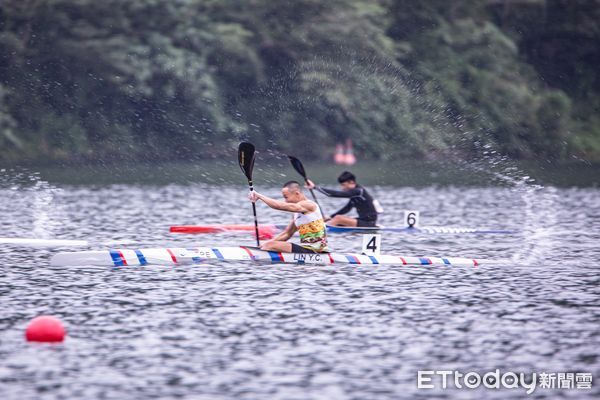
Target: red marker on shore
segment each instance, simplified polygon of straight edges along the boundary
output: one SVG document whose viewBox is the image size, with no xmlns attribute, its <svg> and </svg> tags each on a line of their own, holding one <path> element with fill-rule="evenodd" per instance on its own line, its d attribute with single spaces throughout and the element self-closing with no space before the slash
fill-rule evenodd
<svg viewBox="0 0 600 400">
<path fill-rule="evenodd" d="M 351 139 L 347 139 L 345 149 L 344 160 L 344 164 L 348 165 L 350 166 L 355 164 L 357 160 L 353 150 L 352 140 Z"/>
<path fill-rule="evenodd" d="M 25 336 L 27 341 L 38 342 L 54 343 L 63 341 L 66 333 L 62 322 L 57 318 L 50 316 L 39 316 L 30 321 L 26 329 Z"/>
<path fill-rule="evenodd" d="M 345 160 L 344 147 L 342 144 L 338 144 L 337 143 L 336 148 L 334 155 L 334 162 L 339 165 L 345 163 Z"/>
</svg>

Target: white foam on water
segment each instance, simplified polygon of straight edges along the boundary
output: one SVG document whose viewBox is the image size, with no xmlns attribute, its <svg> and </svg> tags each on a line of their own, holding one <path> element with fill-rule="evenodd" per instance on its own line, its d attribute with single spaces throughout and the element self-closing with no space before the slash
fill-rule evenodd
<svg viewBox="0 0 600 400">
<path fill-rule="evenodd" d="M 10 224 L 4 230 L 5 236 L 32 237 L 38 239 L 53 239 L 58 232 L 64 217 L 64 206 L 55 200 L 62 190 L 39 177 L 39 173 L 19 168 L 4 170 L 0 176 L 0 191 L 11 200 L 5 204 L 11 207 L 16 207 L 29 217 L 27 223 L 16 226 L 9 221 L 4 223 Z"/>
<path fill-rule="evenodd" d="M 557 247 L 556 239 L 557 219 L 561 207 L 557 199 L 557 190 L 553 187 L 546 187 L 540 184 L 517 167 L 514 161 L 494 150 L 491 144 L 482 145 L 482 156 L 473 162 L 463 164 L 466 168 L 488 175 L 501 186 L 507 186 L 523 206 L 518 209 L 514 210 L 514 215 L 518 222 L 521 235 L 521 245 L 510 255 L 510 259 L 513 263 L 521 265 L 540 265 L 554 254 Z"/>
</svg>

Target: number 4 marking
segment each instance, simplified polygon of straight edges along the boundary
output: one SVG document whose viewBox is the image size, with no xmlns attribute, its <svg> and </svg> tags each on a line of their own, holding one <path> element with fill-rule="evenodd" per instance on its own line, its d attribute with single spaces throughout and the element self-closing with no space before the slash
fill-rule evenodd
<svg viewBox="0 0 600 400">
<path fill-rule="evenodd" d="M 374 235 L 368 243 L 366 247 L 368 249 L 372 251 L 372 252 L 376 252 L 377 248 L 376 242 L 376 238 Z"/>
<path fill-rule="evenodd" d="M 365 234 L 363 236 L 362 253 L 366 255 L 379 255 L 381 246 L 381 234 Z"/>
</svg>

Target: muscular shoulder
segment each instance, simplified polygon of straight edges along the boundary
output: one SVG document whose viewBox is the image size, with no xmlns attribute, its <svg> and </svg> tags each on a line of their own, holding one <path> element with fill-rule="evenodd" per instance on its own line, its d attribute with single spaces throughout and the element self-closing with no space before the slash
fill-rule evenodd
<svg viewBox="0 0 600 400">
<path fill-rule="evenodd" d="M 300 202 L 297 204 L 303 207 L 306 211 L 307 212 L 312 212 L 316 210 L 317 208 L 317 204 L 312 201 L 308 200 L 304 200 Z"/>
</svg>

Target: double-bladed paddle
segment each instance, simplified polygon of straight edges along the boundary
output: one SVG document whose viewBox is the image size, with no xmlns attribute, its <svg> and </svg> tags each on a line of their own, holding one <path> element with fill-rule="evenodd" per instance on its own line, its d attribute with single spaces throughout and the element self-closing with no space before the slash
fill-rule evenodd
<svg viewBox="0 0 600 400">
<path fill-rule="evenodd" d="M 294 169 L 304 178 L 306 184 L 307 182 L 308 184 L 308 180 L 306 172 L 302 163 L 299 159 L 293 156 L 288 155 L 288 157 Z M 313 189 L 309 189 L 312 196 L 315 202 L 321 211 L 322 211 L 322 209 L 314 193 Z"/>
<path fill-rule="evenodd" d="M 255 146 L 248 142 L 240 142 L 238 150 L 238 159 L 240 167 L 246 177 L 248 181 L 249 189 L 251 192 L 254 191 L 252 178 L 252 174 L 254 165 L 255 157 Z M 257 246 L 261 247 L 260 246 L 258 223 L 255 203 L 253 201 L 252 206 L 254 218 Z"/>
</svg>

